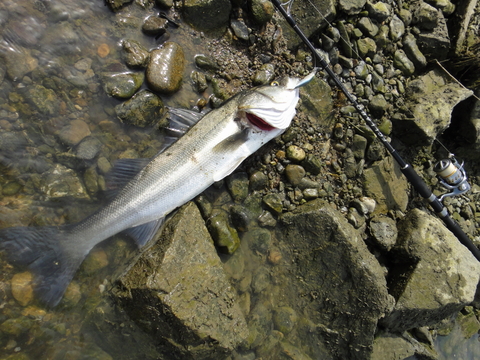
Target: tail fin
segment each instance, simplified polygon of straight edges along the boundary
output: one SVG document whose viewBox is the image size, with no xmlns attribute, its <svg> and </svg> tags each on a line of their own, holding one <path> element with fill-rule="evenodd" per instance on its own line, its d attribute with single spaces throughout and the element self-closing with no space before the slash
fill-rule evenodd
<svg viewBox="0 0 480 360">
<path fill-rule="evenodd" d="M 32 273 L 34 277 L 34 290 L 38 298 L 49 307 L 53 307 L 57 305 L 61 299 L 67 287 L 84 258 L 86 254 L 76 253 L 73 251 L 68 252 L 67 244 L 69 244 L 68 237 L 69 236 L 68 227 L 53 227 L 16 227 L 0 230 L 0 249 L 6 254 L 8 259 L 12 264 L 27 267 Z"/>
</svg>

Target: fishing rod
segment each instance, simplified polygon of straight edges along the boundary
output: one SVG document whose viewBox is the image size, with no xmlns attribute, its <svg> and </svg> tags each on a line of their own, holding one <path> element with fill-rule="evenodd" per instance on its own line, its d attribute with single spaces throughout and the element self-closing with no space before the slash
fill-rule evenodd
<svg viewBox="0 0 480 360">
<path fill-rule="evenodd" d="M 452 219 L 444 205 L 430 189 L 420 176 L 416 172 L 411 165 L 406 162 L 388 141 L 362 107 L 337 77 L 324 58 L 320 56 L 313 45 L 296 23 L 295 19 L 287 12 L 278 0 L 271 0 L 274 5 L 312 53 L 316 60 L 345 95 L 352 104 L 371 130 L 372 130 L 380 141 L 397 162 L 403 174 L 416 190 L 431 206 L 436 213 L 444 222 L 447 227 L 458 239 L 464 246 L 468 248 L 478 261 L 480 261 L 480 251 L 456 222 Z M 448 160 L 439 166 L 437 173 L 441 176 L 449 169 L 453 169 L 457 163 Z M 449 180 L 454 178 L 445 175 L 446 182 L 452 184 Z M 460 186 L 465 186 L 466 175 L 463 170 L 464 180 Z"/>
</svg>

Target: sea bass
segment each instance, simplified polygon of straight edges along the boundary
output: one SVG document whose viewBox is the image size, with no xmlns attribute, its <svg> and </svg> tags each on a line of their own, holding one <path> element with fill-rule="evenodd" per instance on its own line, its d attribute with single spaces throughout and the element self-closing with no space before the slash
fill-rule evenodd
<svg viewBox="0 0 480 360">
<path fill-rule="evenodd" d="M 119 183 L 125 184 L 107 205 L 78 223 L 61 226 L 31 227 L 16 227 L 0 230 L 0 249 L 4 251 L 11 263 L 26 267 L 33 273 L 34 287 L 37 297 L 48 306 L 52 307 L 58 304 L 78 268 L 86 256 L 95 245 L 124 230 L 141 246 L 148 242 L 156 233 L 165 216 L 199 194 L 215 182 L 229 175 L 249 156 L 270 140 L 283 133 L 290 124 L 295 114 L 295 108 L 299 98 L 299 87 L 313 78 L 313 73 L 304 79 L 287 78 L 237 94 L 220 107 L 202 115 L 186 110 L 172 110 L 178 118 L 186 118 L 195 123 L 182 137 L 152 159 L 120 160 L 115 175 Z M 130 180 L 123 182 L 122 177 Z"/>
</svg>

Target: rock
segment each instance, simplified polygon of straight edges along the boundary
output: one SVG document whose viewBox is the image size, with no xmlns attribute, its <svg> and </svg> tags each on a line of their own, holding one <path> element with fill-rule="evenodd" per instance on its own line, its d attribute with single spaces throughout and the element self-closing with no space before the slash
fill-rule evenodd
<svg viewBox="0 0 480 360">
<path fill-rule="evenodd" d="M 161 18 L 157 16 L 149 16 L 144 22 L 142 26 L 142 31 L 147 34 L 150 35 L 156 36 L 160 36 L 166 33 L 167 24 L 167 20 L 163 18 Z"/>
<path fill-rule="evenodd" d="M 110 7 L 112 11 L 116 11 L 120 9 L 125 5 L 132 2 L 132 0 L 105 0 L 106 4 Z"/>
<path fill-rule="evenodd" d="M 286 157 L 290 160 L 297 162 L 302 162 L 300 161 L 304 160 L 306 155 L 304 150 L 298 146 L 292 145 L 286 148 Z"/>
<path fill-rule="evenodd" d="M 262 228 L 255 228 L 245 233 L 244 237 L 244 241 L 249 244 L 250 249 L 256 254 L 267 255 L 272 245 L 272 236 L 269 230 Z"/>
<path fill-rule="evenodd" d="M 357 40 L 357 45 L 359 54 L 364 58 L 368 56 L 372 56 L 376 53 L 377 47 L 375 40 L 371 38 L 367 37 L 368 38 L 362 38 Z"/>
<path fill-rule="evenodd" d="M 244 172 L 237 172 L 227 177 L 226 180 L 227 189 L 228 189 L 235 203 L 241 203 L 245 200 L 248 195 L 249 185 L 248 175 Z"/>
<path fill-rule="evenodd" d="M 38 67 L 38 60 L 32 56 L 30 50 L 24 48 L 20 46 L 16 46 L 15 48 L 11 48 L 7 47 L 2 53 L 6 69 L 6 74 L 10 80 L 17 81 L 23 78 L 24 76 Z"/>
<path fill-rule="evenodd" d="M 395 119 L 394 124 L 396 134 L 408 145 L 417 144 L 431 144 L 439 134 L 449 127 L 453 108 L 460 102 L 466 99 L 472 95 L 472 91 L 465 88 L 455 82 L 452 82 L 445 74 L 438 70 L 428 73 L 411 82 L 407 89 L 407 97 L 406 106 L 410 112 L 405 116 L 405 120 L 401 119 Z"/>
<path fill-rule="evenodd" d="M 279 195 L 274 193 L 270 193 L 272 194 L 268 194 L 263 197 L 263 202 L 267 207 L 267 208 L 271 210 L 275 213 L 277 214 L 281 214 L 282 212 L 283 206 L 282 201 Z"/>
<path fill-rule="evenodd" d="M 407 56 L 404 51 L 399 49 L 400 50 L 395 51 L 393 62 L 394 66 L 400 70 L 405 76 L 412 76 L 415 71 L 415 67 L 413 63 Z"/>
<path fill-rule="evenodd" d="M 395 15 L 393 15 L 392 19 L 389 24 L 390 32 L 390 39 L 395 42 L 401 39 L 405 32 L 405 26 L 403 22 L 400 18 Z"/>
<path fill-rule="evenodd" d="M 276 219 L 273 216 L 269 211 L 263 211 L 261 215 L 258 218 L 258 222 L 260 226 L 265 227 L 275 227 L 277 223 Z"/>
<path fill-rule="evenodd" d="M 329 128 L 334 125 L 332 124 L 333 119 L 329 115 L 333 109 L 333 100 L 331 94 L 331 89 L 327 82 L 315 76 L 311 81 L 300 88 L 300 93 L 302 100 L 302 104 L 301 106 L 303 111 L 312 118 L 315 124 L 320 126 L 325 129 Z"/>
<path fill-rule="evenodd" d="M 285 335 L 289 334 L 293 329 L 296 324 L 297 320 L 297 314 L 293 308 L 286 306 L 282 306 L 284 307 L 277 308 L 274 313 L 273 320 L 274 325 L 277 330 L 281 332 Z"/>
<path fill-rule="evenodd" d="M 367 146 L 368 143 L 367 139 L 362 136 L 361 135 L 355 134 L 353 138 L 352 150 L 354 155 L 356 159 L 362 159 L 365 157 L 365 153 Z"/>
<path fill-rule="evenodd" d="M 314 155 L 312 154 L 308 154 L 302 162 L 301 164 L 307 172 L 308 172 L 314 175 L 318 175 L 321 172 L 322 168 L 322 163 L 320 159 Z"/>
<path fill-rule="evenodd" d="M 268 63 L 263 65 L 262 65 L 259 70 L 255 73 L 253 81 L 254 85 L 262 85 L 271 83 L 274 80 L 275 76 L 275 68 L 273 64 Z"/>
<path fill-rule="evenodd" d="M 265 24 L 272 19 L 275 9 L 271 1 L 265 0 L 253 0 L 248 2 L 249 7 L 252 17 L 257 24 L 261 25 Z"/>
<path fill-rule="evenodd" d="M 122 43 L 123 50 L 125 51 L 125 61 L 128 66 L 133 67 L 146 67 L 148 63 L 150 55 L 147 49 L 137 41 L 133 40 L 124 40 Z"/>
<path fill-rule="evenodd" d="M 229 211 L 230 217 L 232 224 L 238 231 L 243 231 L 241 232 L 247 231 L 248 228 L 251 221 L 250 215 L 243 206 L 239 205 L 234 205 L 230 207 Z"/>
<path fill-rule="evenodd" d="M 60 130 L 59 137 L 61 142 L 69 146 L 74 146 L 81 142 L 83 139 L 91 134 L 88 124 L 82 120 L 72 120 L 69 124 L 65 126 Z"/>
<path fill-rule="evenodd" d="M 448 55 L 450 47 L 450 42 L 449 31 L 447 25 L 446 20 L 441 12 L 439 12 L 439 18 L 437 26 L 433 30 L 423 31 L 418 34 L 417 39 L 417 43 L 420 49 L 427 59 L 429 61 L 436 60 L 440 61 L 446 59 Z"/>
<path fill-rule="evenodd" d="M 357 23 L 357 27 L 361 30 L 364 35 L 368 37 L 375 37 L 377 34 L 379 30 L 378 26 L 368 17 L 362 17 Z"/>
<path fill-rule="evenodd" d="M 375 19 L 380 22 L 384 21 L 389 17 L 391 13 L 391 9 L 390 5 L 380 1 L 373 3 L 369 1 L 368 0 L 365 7 L 371 17 Z"/>
<path fill-rule="evenodd" d="M 369 109 L 374 113 L 378 115 L 382 115 L 387 109 L 388 105 L 389 105 L 385 98 L 383 94 L 379 94 L 374 96 L 368 105 Z"/>
<path fill-rule="evenodd" d="M 207 227 L 212 237 L 215 244 L 219 249 L 221 251 L 227 254 L 233 254 L 238 248 L 240 244 L 240 240 L 237 232 L 234 228 L 230 226 L 229 220 L 228 213 L 223 210 L 216 210 L 212 214 L 207 221 Z"/>
<path fill-rule="evenodd" d="M 413 3 L 411 8 L 412 16 L 412 23 L 418 26 L 419 28 L 427 30 L 432 30 L 436 27 L 439 20 L 440 14 L 438 10 L 434 7 L 430 5 L 423 1 L 418 1 Z"/>
<path fill-rule="evenodd" d="M 228 25 L 231 8 L 231 2 L 228 0 L 187 0 L 182 3 L 182 12 L 185 20 L 196 29 L 203 30 L 218 30 Z"/>
<path fill-rule="evenodd" d="M 289 266 L 293 277 L 301 277 L 302 281 L 292 283 L 298 293 L 313 295 L 300 304 L 297 304 L 313 323 L 317 324 L 317 330 L 338 359 L 368 359 L 378 320 L 388 311 L 393 301 L 388 294 L 382 269 L 352 226 L 347 223 L 343 215 L 330 207 L 327 203 L 320 200 L 315 200 L 298 207 L 293 211 L 280 216 L 277 237 L 280 241 L 280 249 L 294 260 Z M 330 299 L 342 299 L 331 303 Z M 302 238 L 301 242 L 294 240 Z"/>
<path fill-rule="evenodd" d="M 303 166 L 290 164 L 286 166 L 285 170 L 285 174 L 288 181 L 294 186 L 298 185 L 302 179 L 303 179 L 306 174 L 306 170 L 302 167 Z"/>
<path fill-rule="evenodd" d="M 143 90 L 134 95 L 132 98 L 116 106 L 115 109 L 116 114 L 120 121 L 127 124 L 142 127 L 151 126 L 159 121 L 163 112 L 164 108 L 162 100 L 158 96 L 147 90 Z"/>
<path fill-rule="evenodd" d="M 94 137 L 88 136 L 81 141 L 78 145 L 76 149 L 76 155 L 79 159 L 86 160 L 92 160 L 98 154 L 101 149 L 103 145 L 98 139 Z"/>
<path fill-rule="evenodd" d="M 392 331 L 399 332 L 418 327 L 431 325 L 451 316 L 473 301 L 480 276 L 480 264 L 468 249 L 462 245 L 459 241 L 443 224 L 439 219 L 418 209 L 413 209 L 407 214 L 406 218 L 399 223 L 399 231 L 397 243 L 393 251 L 398 262 L 407 264 L 391 282 L 390 288 L 396 299 L 396 304 L 393 310 L 382 322 L 384 326 Z M 398 270 L 402 269 L 399 264 Z"/>
<path fill-rule="evenodd" d="M 248 28 L 243 21 L 232 19 L 231 18 L 230 25 L 230 26 L 234 33 L 237 38 L 246 41 L 250 40 L 249 39 L 249 30 Z"/>
<path fill-rule="evenodd" d="M 366 0 L 339 0 L 338 5 L 342 11 L 349 15 L 355 15 L 359 13 L 360 13 L 366 2 Z"/>
<path fill-rule="evenodd" d="M 56 164 L 54 168 L 42 174 L 43 183 L 40 187 L 41 192 L 48 197 L 53 198 L 73 197 L 83 199 L 88 199 L 89 197 L 82 182 L 77 175 L 72 169 L 69 169 L 62 165 Z"/>
<path fill-rule="evenodd" d="M 261 190 L 267 185 L 268 180 L 267 176 L 261 171 L 257 171 L 253 173 L 252 173 L 249 178 L 249 186 L 252 191 Z"/>
<path fill-rule="evenodd" d="M 408 57 L 414 64 L 416 69 L 421 70 L 426 67 L 427 61 L 425 57 L 418 47 L 417 45 L 415 36 L 412 34 L 407 34 L 403 39 L 403 48 Z"/>
<path fill-rule="evenodd" d="M 4 151 L 4 152 L 17 150 L 22 149 L 27 146 L 28 142 L 25 136 L 22 132 L 12 132 L 9 131 L 5 132 L 0 132 L 0 150 Z"/>
<path fill-rule="evenodd" d="M 53 90 L 49 89 L 37 84 L 30 86 L 25 94 L 25 97 L 28 102 L 33 105 L 35 109 L 44 115 L 50 116 L 58 114 L 60 107 L 60 101 L 58 95 Z"/>
<path fill-rule="evenodd" d="M 145 253 L 140 258 L 119 281 L 119 285 L 114 291 L 116 299 L 130 317 L 134 321 L 147 333 L 168 346 L 169 353 L 180 358 L 211 359 L 224 359 L 241 343 L 246 340 L 248 333 L 247 325 L 237 302 L 236 295 L 227 278 L 202 218 L 195 204 L 190 202 L 179 210 L 166 224 L 160 240 Z"/>
<path fill-rule="evenodd" d="M 147 64 L 146 77 L 147 81 L 152 90 L 165 94 L 171 94 L 179 90 L 182 82 L 183 74 L 185 63 L 184 53 L 182 47 L 176 43 L 172 42 L 166 42 L 161 49 L 153 50 L 150 55 L 150 59 L 148 65 Z"/>
<path fill-rule="evenodd" d="M 106 73 L 102 74 L 102 78 L 104 87 L 104 90 L 108 96 L 111 96 L 122 99 L 126 99 L 132 97 L 135 93 L 141 86 L 144 80 L 144 72 L 131 73 L 133 72 L 123 72 L 121 73 Z"/>
<path fill-rule="evenodd" d="M 32 275 L 29 271 L 25 271 L 27 272 L 18 273 L 13 276 L 11 280 L 11 289 L 12 295 L 15 299 L 20 305 L 25 307 L 32 301 L 34 297 L 33 288 L 33 279 Z"/>
<path fill-rule="evenodd" d="M 408 203 L 408 182 L 401 172 L 398 166 L 390 156 L 371 165 L 371 167 L 364 169 L 362 177 L 366 195 L 373 198 L 377 203 L 375 213 L 385 213 L 389 210 L 396 210 L 405 211 Z"/>
<path fill-rule="evenodd" d="M 396 224 L 395 220 L 385 216 L 378 215 L 371 219 L 369 224 L 370 232 L 376 242 L 383 250 L 388 251 L 395 245 L 397 238 L 398 233 Z"/>
<path fill-rule="evenodd" d="M 219 67 L 215 60 L 209 57 L 200 54 L 195 56 L 195 65 L 204 70 L 211 71 L 216 71 L 220 68 Z"/>
<path fill-rule="evenodd" d="M 303 14 L 303 16 L 296 18 L 296 23 L 305 34 L 307 38 L 312 38 L 320 33 L 322 29 L 334 21 L 336 13 L 336 2 L 332 0 L 323 1 L 315 4 L 316 8 L 315 10 L 307 0 L 299 0 L 292 3 L 291 14 Z M 296 49 L 302 44 L 302 41 L 293 29 L 290 27 L 285 19 L 281 16 L 279 23 L 283 31 L 283 35 L 287 41 L 288 48 L 292 50 Z"/>
<path fill-rule="evenodd" d="M 433 350 L 429 349 L 422 343 L 416 340 L 407 333 L 400 334 L 393 334 L 383 331 L 375 337 L 375 340 L 373 346 L 373 351 L 370 360 L 400 359 L 415 358 L 415 354 L 420 358 L 431 359 L 438 358 Z"/>
</svg>

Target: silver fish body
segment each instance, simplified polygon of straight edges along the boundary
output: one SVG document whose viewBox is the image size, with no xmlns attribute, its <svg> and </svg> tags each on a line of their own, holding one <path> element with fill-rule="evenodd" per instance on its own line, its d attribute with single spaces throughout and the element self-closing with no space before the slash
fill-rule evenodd
<svg viewBox="0 0 480 360">
<path fill-rule="evenodd" d="M 308 80 L 285 78 L 282 82 L 256 88 L 236 95 L 219 108 L 208 113 L 171 146 L 148 162 L 118 193 L 107 205 L 78 223 L 61 227 L 17 227 L 0 230 L 0 247 L 12 262 L 29 268 L 34 276 L 36 294 L 48 306 L 56 306 L 80 264 L 94 246 L 113 235 L 126 230 L 142 245 L 153 237 L 162 219 L 172 211 L 198 195 L 212 184 L 228 175 L 238 167 L 242 161 L 270 140 L 279 135 L 290 125 L 299 97 L 298 87 Z"/>
</svg>

